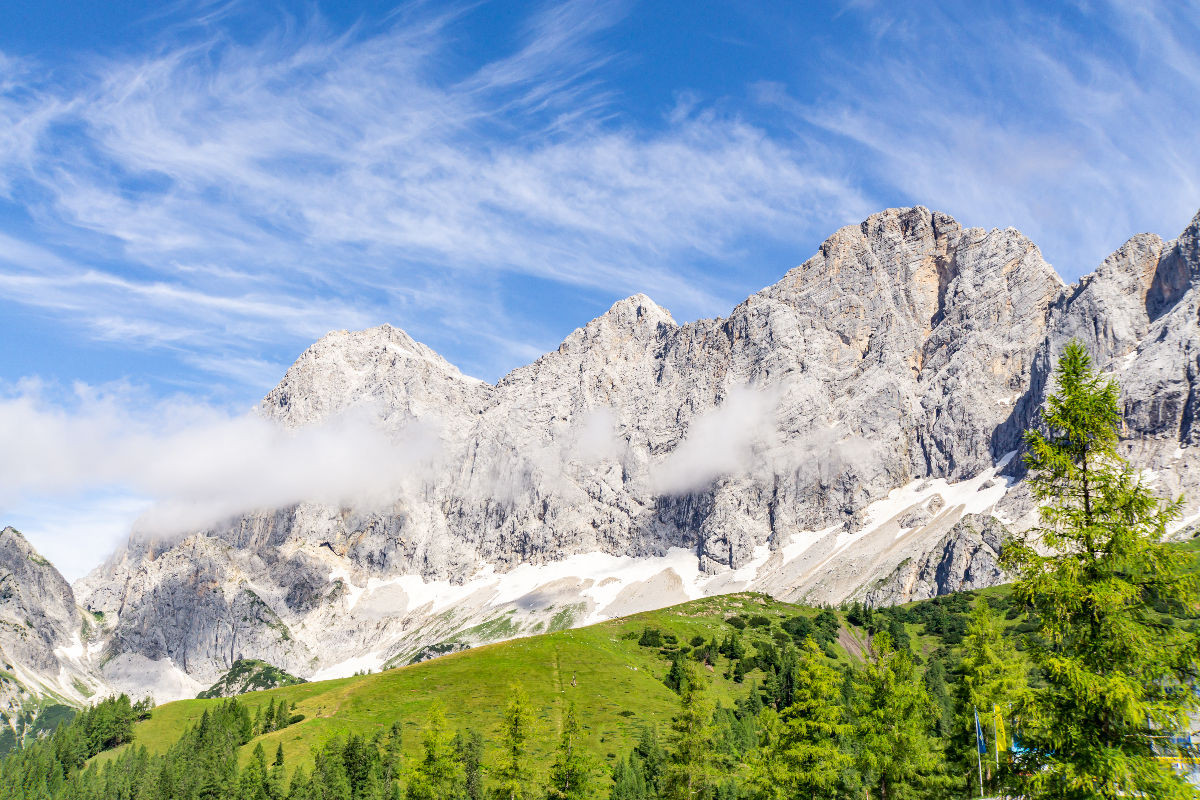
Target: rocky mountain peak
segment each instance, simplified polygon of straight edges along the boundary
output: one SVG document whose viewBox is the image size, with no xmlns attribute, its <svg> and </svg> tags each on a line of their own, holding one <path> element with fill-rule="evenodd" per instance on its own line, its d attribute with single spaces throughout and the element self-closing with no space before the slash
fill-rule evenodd
<svg viewBox="0 0 1200 800">
<path fill-rule="evenodd" d="M 58 664 L 54 649 L 69 643 L 79 632 L 80 621 L 71 587 L 57 570 L 35 550 L 20 532 L 12 527 L 5 527 L 0 533 L 0 621 L 3 625 L 0 647 L 8 664 L 16 663 L 39 671 L 57 673 Z"/>
<path fill-rule="evenodd" d="M 1066 288 L 1034 243 L 1014 229 L 963 228 L 949 215 L 916 207 L 888 210 L 835 232 L 813 256 L 722 318 L 682 324 L 643 294 L 624 299 L 565 338 L 561 346 L 491 386 L 465 377 L 437 355 L 393 327 L 330 334 L 305 352 L 263 402 L 263 411 L 291 425 L 310 424 L 358 404 L 372 404 L 397 423 L 431 418 L 440 424 L 439 451 L 419 480 L 403 484 L 387 509 L 359 510 L 309 503 L 245 515 L 225 527 L 171 543 L 163 554 L 142 553 L 79 589 L 91 608 L 120 614 L 106 648 L 114 686 L 154 665 L 211 681 L 239 657 L 264 659 L 305 678 L 408 657 L 420 647 L 448 642 L 451 630 L 427 626 L 450 606 L 433 604 L 435 597 L 477 598 L 475 625 L 510 606 L 525 611 L 581 604 L 599 614 L 658 605 L 683 578 L 713 593 L 736 583 L 785 597 L 837 603 L 882 580 L 899 587 L 879 595 L 896 598 L 995 579 L 995 526 L 985 517 L 960 527 L 964 514 L 1004 513 L 1012 521 L 1024 520 L 1031 508 L 996 470 L 1007 467 L 1051 386 L 1054 362 L 1065 340 L 1081 337 L 1127 391 L 1125 418 L 1138 463 L 1157 472 L 1167 491 L 1200 491 L 1200 350 L 1197 223 L 1171 244 L 1152 236 L 1134 237 L 1090 278 Z M 613 559 L 662 565 L 618 591 L 597 569 Z M 945 499 L 933 510 L 930 487 Z"/>
<path fill-rule="evenodd" d="M 500 381 L 498 388 L 536 384 L 545 396 L 560 395 L 568 405 L 619 402 L 622 384 L 642 381 L 646 376 L 639 375 L 635 382 L 634 374 L 640 373 L 658 350 L 664 335 L 679 327 L 669 312 L 644 294 L 639 293 L 616 302 L 603 314 L 569 334 L 556 350 L 543 356 L 530 365 L 516 369 Z"/>
<path fill-rule="evenodd" d="M 1200 212 L 1198 212 L 1184 232 L 1165 249 L 1155 271 L 1152 283 L 1146 295 L 1146 310 L 1152 320 L 1157 319 L 1169 311 L 1200 278 Z"/>
<path fill-rule="evenodd" d="M 561 345 L 558 352 L 563 353 L 589 348 L 598 343 L 611 344 L 635 339 L 640 341 L 651 340 L 657 337 L 661 330 L 675 328 L 677 324 L 669 312 L 657 304 L 645 294 L 639 293 L 618 301 L 611 306 L 606 312 L 570 334 Z"/>
<path fill-rule="evenodd" d="M 475 413 L 485 404 L 491 387 L 482 381 L 468 377 L 430 348 L 416 341 L 401 329 L 385 324 L 374 328 L 352 332 L 343 330 L 331 332 L 309 347 L 288 370 L 280 384 L 267 395 L 262 404 L 263 412 L 292 427 L 318 422 L 356 405 L 375 404 L 385 418 L 413 418 L 438 411 Z"/>
</svg>

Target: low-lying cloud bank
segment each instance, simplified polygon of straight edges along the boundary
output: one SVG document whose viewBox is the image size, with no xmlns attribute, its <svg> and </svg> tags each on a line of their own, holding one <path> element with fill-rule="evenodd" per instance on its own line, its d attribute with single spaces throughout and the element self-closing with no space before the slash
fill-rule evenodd
<svg viewBox="0 0 1200 800">
<path fill-rule="evenodd" d="M 159 540 L 216 527 L 239 515 L 309 502 L 366 512 L 382 511 L 427 494 L 435 484 L 472 499 L 517 504 L 548 493 L 570 498 L 616 462 L 633 493 L 650 497 L 703 491 L 723 476 L 795 473 L 823 483 L 870 460 L 872 445 L 831 427 L 784 434 L 778 422 L 782 392 L 777 388 L 733 387 L 719 405 L 693 417 L 672 453 L 650 458 L 633 447 L 615 409 L 596 407 L 568 422 L 558 421 L 550 441 L 528 435 L 523 427 L 479 430 L 467 436 L 499 437 L 471 455 L 485 460 L 465 471 L 448 462 L 460 452 L 461 433 L 452 435 L 439 419 L 383 424 L 381 410 L 365 404 L 317 425 L 292 430 L 253 410 L 238 414 L 179 398 L 149 401 L 126 387 L 77 387 L 65 397 L 35 382 L 22 382 L 0 400 L 0 521 L 22 521 L 43 538 L 35 543 L 78 575 L 105 557 L 115 544 L 114 523 L 123 513 L 131 521 L 125 533 Z M 96 506 L 95 536 L 87 536 L 89 503 Z M 87 555 L 69 549 L 76 543 Z"/>
<path fill-rule="evenodd" d="M 26 384 L 15 394 L 0 400 L 0 508 L 12 508 L 31 498 L 111 490 L 148 497 L 154 505 L 136 521 L 134 533 L 165 537 L 208 527 L 230 517 L 256 509 L 281 507 L 303 501 L 371 508 L 389 503 L 410 477 L 436 454 L 436 434 L 431 426 L 417 426 L 385 434 L 368 408 L 336 418 L 325 424 L 293 431 L 253 412 L 237 415 L 206 406 L 164 402 L 141 408 L 126 393 L 77 387 L 69 406 L 51 400 L 36 386 Z"/>
</svg>

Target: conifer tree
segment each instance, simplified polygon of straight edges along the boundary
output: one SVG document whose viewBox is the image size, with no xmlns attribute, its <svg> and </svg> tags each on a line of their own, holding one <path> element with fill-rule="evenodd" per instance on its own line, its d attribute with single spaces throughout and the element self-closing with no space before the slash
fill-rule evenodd
<svg viewBox="0 0 1200 800">
<path fill-rule="evenodd" d="M 788 800 L 801 797 L 834 797 L 841 783 L 843 771 L 851 766 L 852 758 L 843 750 L 841 741 L 849 729 L 840 700 L 841 674 L 826 663 L 822 651 L 811 636 L 805 642 L 799 654 L 793 704 L 779 713 L 765 708 L 760 717 L 767 741 L 752 762 L 751 796 L 757 800 Z"/>
<path fill-rule="evenodd" d="M 287 794 L 286 780 L 286 773 L 282 743 L 279 743 L 272 763 L 268 772 L 267 783 L 268 793 L 273 800 L 282 800 Z"/>
<path fill-rule="evenodd" d="M 665 800 L 702 800 L 709 797 L 714 788 L 713 751 L 711 742 L 713 731 L 712 721 L 714 708 L 707 694 L 707 680 L 698 674 L 694 666 L 687 664 L 683 666 L 679 712 L 674 716 L 665 766 L 660 783 L 660 795 Z"/>
<path fill-rule="evenodd" d="M 954 702 L 951 696 L 947 681 L 947 672 L 944 662 L 938 656 L 931 656 L 928 662 L 923 679 L 927 690 L 938 712 L 937 721 L 937 734 L 943 738 L 948 738 L 954 729 L 954 719 L 955 713 Z"/>
<path fill-rule="evenodd" d="M 324 800 L 349 800 L 352 796 L 352 789 L 345 765 L 342 741 L 336 737 L 325 742 L 323 746 L 314 749 L 314 765 L 312 775 L 313 791 L 310 796 Z"/>
<path fill-rule="evenodd" d="M 238 795 L 241 800 L 268 800 L 267 781 L 265 765 L 265 758 L 261 743 L 256 746 L 254 752 L 241 773 L 238 786 Z"/>
<path fill-rule="evenodd" d="M 409 800 L 464 800 L 466 781 L 465 771 L 458 759 L 453 746 L 453 738 L 449 733 L 444 712 L 440 704 L 435 702 L 430 708 L 422 740 L 422 756 L 413 766 L 407 789 Z"/>
<path fill-rule="evenodd" d="M 682 693 L 686 676 L 686 670 L 683 657 L 677 653 L 673 658 L 671 665 L 664 679 L 664 683 L 673 691 L 677 693 Z"/>
<path fill-rule="evenodd" d="M 581 732 L 574 704 L 571 703 L 568 708 L 555 760 L 551 768 L 547 796 L 551 800 L 582 800 L 591 796 L 591 789 L 594 767 L 591 760 L 580 742 Z"/>
<path fill-rule="evenodd" d="M 875 657 L 868 661 L 857 678 L 855 696 L 855 720 L 851 735 L 858 749 L 858 769 L 861 779 L 871 795 L 890 800 L 905 800 L 927 796 L 942 783 L 943 760 L 939 744 L 935 737 L 936 710 L 923 683 L 916 674 L 911 653 L 907 650 L 894 650 L 887 633 L 879 633 L 873 640 Z"/>
<path fill-rule="evenodd" d="M 643 778 L 650 796 L 657 793 L 666 763 L 667 756 L 659 737 L 657 727 L 653 725 L 644 725 L 641 729 L 638 742 L 635 747 L 632 755 L 636 756 L 636 763 Z"/>
<path fill-rule="evenodd" d="M 383 750 L 381 755 L 382 779 L 389 784 L 397 779 L 401 771 L 402 729 L 398 721 L 392 724 L 384 741 Z M 478 800 L 478 798 L 472 798 L 472 800 Z"/>
<path fill-rule="evenodd" d="M 529 763 L 527 749 L 532 726 L 532 716 L 527 695 L 519 686 L 514 686 L 510 700 L 505 712 L 501 733 L 501 745 L 502 751 L 499 766 L 494 770 L 496 781 L 489 795 L 496 800 L 520 800 L 533 795 L 533 780 Z"/>
<path fill-rule="evenodd" d="M 1200 644 L 1195 631 L 1164 623 L 1162 612 L 1195 614 L 1200 593 L 1195 575 L 1185 572 L 1186 555 L 1163 542 L 1172 523 L 1179 517 L 1182 500 L 1161 501 L 1118 451 L 1121 417 L 1118 385 L 1095 370 L 1086 349 L 1076 341 L 1065 346 L 1056 370 L 1057 392 L 1050 395 L 1037 428 L 1026 433 L 1028 483 L 1040 506 L 1041 526 L 1005 548 L 1005 562 L 1019 577 L 1014 593 L 1040 620 L 1040 637 L 1028 649 L 1046 685 L 1033 693 L 1018 735 L 1028 754 L 1022 765 L 1022 789 L 1032 796 L 1062 798 L 1193 797 L 1193 790 L 1156 756 L 1174 749 L 1169 736 L 1188 727 L 1188 713 L 1197 709 L 1196 679 Z"/>
<path fill-rule="evenodd" d="M 981 601 L 973 611 L 962 646 L 961 679 L 957 688 L 958 727 L 953 737 L 960 765 L 969 771 L 969 783 L 974 786 L 978 773 L 975 711 L 979 714 L 984 729 L 991 729 L 991 746 L 996 747 L 995 719 L 997 714 L 1007 720 L 1020 714 L 1029 693 L 1027 667 L 1011 641 L 1005 638 L 1000 617 L 986 602 Z M 999 779 L 994 768 L 997 758 L 982 764 L 985 780 L 995 785 Z"/>
<path fill-rule="evenodd" d="M 460 732 L 455 739 L 455 750 L 458 758 L 464 769 L 465 775 L 465 789 L 468 800 L 483 800 L 484 796 L 483 760 L 484 742 L 482 735 L 475 730 L 469 730 L 465 733 Z"/>
<path fill-rule="evenodd" d="M 307 775 L 302 767 L 297 767 L 293 774 L 290 782 L 287 796 L 288 800 L 305 800 L 309 783 Z"/>
<path fill-rule="evenodd" d="M 634 753 L 629 753 L 626 758 L 618 761 L 614 767 L 612 776 L 614 784 L 609 796 L 610 800 L 647 800 L 652 796 L 647 784 L 642 766 Z"/>
</svg>

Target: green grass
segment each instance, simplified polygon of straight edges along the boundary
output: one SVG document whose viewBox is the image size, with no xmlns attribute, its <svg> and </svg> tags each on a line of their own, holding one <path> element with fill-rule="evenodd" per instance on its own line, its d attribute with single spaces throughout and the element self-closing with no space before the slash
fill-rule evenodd
<svg viewBox="0 0 1200 800">
<path fill-rule="evenodd" d="M 494 741 L 513 684 L 520 684 L 529 695 L 537 723 L 533 745 L 535 756 L 548 757 L 556 742 L 569 701 L 575 703 L 582 722 L 588 749 L 605 759 L 622 754 L 633 743 L 644 723 L 666 725 L 677 709 L 678 697 L 662 683 L 670 663 L 658 650 L 639 646 L 636 639 L 644 627 L 657 627 L 686 643 L 694 635 L 723 637 L 732 630 L 723 620 L 733 613 L 760 613 L 775 621 L 815 610 L 783 603 L 761 595 L 739 594 L 705 599 L 585 627 L 484 646 L 418 664 L 369 675 L 290 686 L 240 696 L 253 709 L 279 699 L 296 704 L 295 712 L 306 717 L 285 729 L 255 738 L 242 750 L 245 757 L 260 741 L 269 753 L 281 742 L 289 766 L 310 762 L 310 749 L 333 735 L 383 731 L 399 720 L 403 728 L 405 750 L 411 754 L 419 745 L 419 733 L 431 703 L 440 700 L 453 727 L 476 729 Z M 150 719 L 136 724 L 134 744 L 163 753 L 215 700 L 185 700 L 156 707 Z M 752 677 L 741 685 L 723 677 L 721 669 L 712 673 L 714 695 L 728 705 L 749 693 Z M 115 757 L 119 749 L 97 756 L 101 761 Z"/>
<path fill-rule="evenodd" d="M 270 755 L 281 742 L 289 768 L 311 763 L 311 749 L 333 735 L 382 732 L 399 720 L 404 732 L 404 750 L 410 755 L 418 748 L 420 731 L 431 703 L 441 701 L 452 727 L 476 729 L 495 742 L 501 717 L 514 684 L 520 684 L 528 694 L 538 723 L 531 749 L 540 760 L 549 758 L 569 702 L 574 702 L 584 727 L 586 749 L 609 761 L 628 750 L 645 723 L 665 727 L 676 710 L 679 698 L 662 683 L 671 662 L 657 649 L 637 645 L 643 628 L 657 628 L 685 645 L 693 636 L 722 639 L 734 629 L 724 620 L 732 615 L 769 617 L 773 633 L 784 619 L 802 614 L 813 618 L 818 609 L 781 602 L 763 595 L 744 593 L 702 599 L 665 609 L 633 615 L 582 628 L 564 630 L 493 644 L 374 674 L 295 685 L 240 696 L 251 708 L 264 707 L 273 699 L 294 703 L 305 719 L 279 731 L 258 737 L 243 748 L 243 759 L 261 742 Z M 162 753 L 217 700 L 188 700 L 157 707 L 149 720 L 136 724 L 134 744 Z M 938 656 L 952 662 L 958 649 L 917 621 L 903 625 L 920 664 Z M 722 675 L 729 663 L 723 656 L 711 676 L 715 699 L 727 705 L 745 696 L 762 675 L 755 669 L 740 685 Z M 840 643 L 831 649 L 840 662 L 853 658 L 866 644 L 866 631 L 847 624 L 845 612 L 837 611 L 842 626 Z M 1009 605 L 1010 585 L 960 594 L 971 608 L 987 600 L 1005 609 Z M 1199 538 L 1180 545 L 1200 570 Z M 1016 636 L 1023 614 L 1005 621 L 1008 634 Z M 552 624 L 564 624 L 577 610 L 566 606 Z M 947 597 L 901 607 L 897 610 L 954 601 Z M 498 629 L 509 623 L 503 615 L 483 624 Z M 767 632 L 743 631 L 747 643 Z M 118 750 L 98 755 L 100 762 L 114 757 Z"/>
</svg>

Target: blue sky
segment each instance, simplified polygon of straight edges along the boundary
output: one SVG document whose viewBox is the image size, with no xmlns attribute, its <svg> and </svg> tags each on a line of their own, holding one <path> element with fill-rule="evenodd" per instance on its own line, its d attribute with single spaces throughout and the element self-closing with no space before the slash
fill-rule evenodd
<svg viewBox="0 0 1200 800">
<path fill-rule="evenodd" d="M 808 257 L 828 234 L 881 208 L 919 203 L 951 213 L 966 225 L 1020 228 L 1069 281 L 1087 273 L 1133 232 L 1178 233 L 1200 206 L 1200 2 L 966 3 L 579 2 L 573 3 L 149 3 L 93 1 L 6 4 L 0 14 L 0 398 L 33 404 L 60 423 L 100 396 L 134 427 L 152 426 L 172 404 L 240 412 L 262 397 L 304 347 L 329 330 L 393 323 L 433 347 L 468 373 L 491 381 L 537 356 L 621 297 L 645 291 L 682 321 L 720 314 Z M 127 510 L 119 479 L 103 486 L 76 484 L 0 496 L 0 513 L 35 527 L 56 508 L 76 508 L 77 530 L 100 501 Z"/>
</svg>

